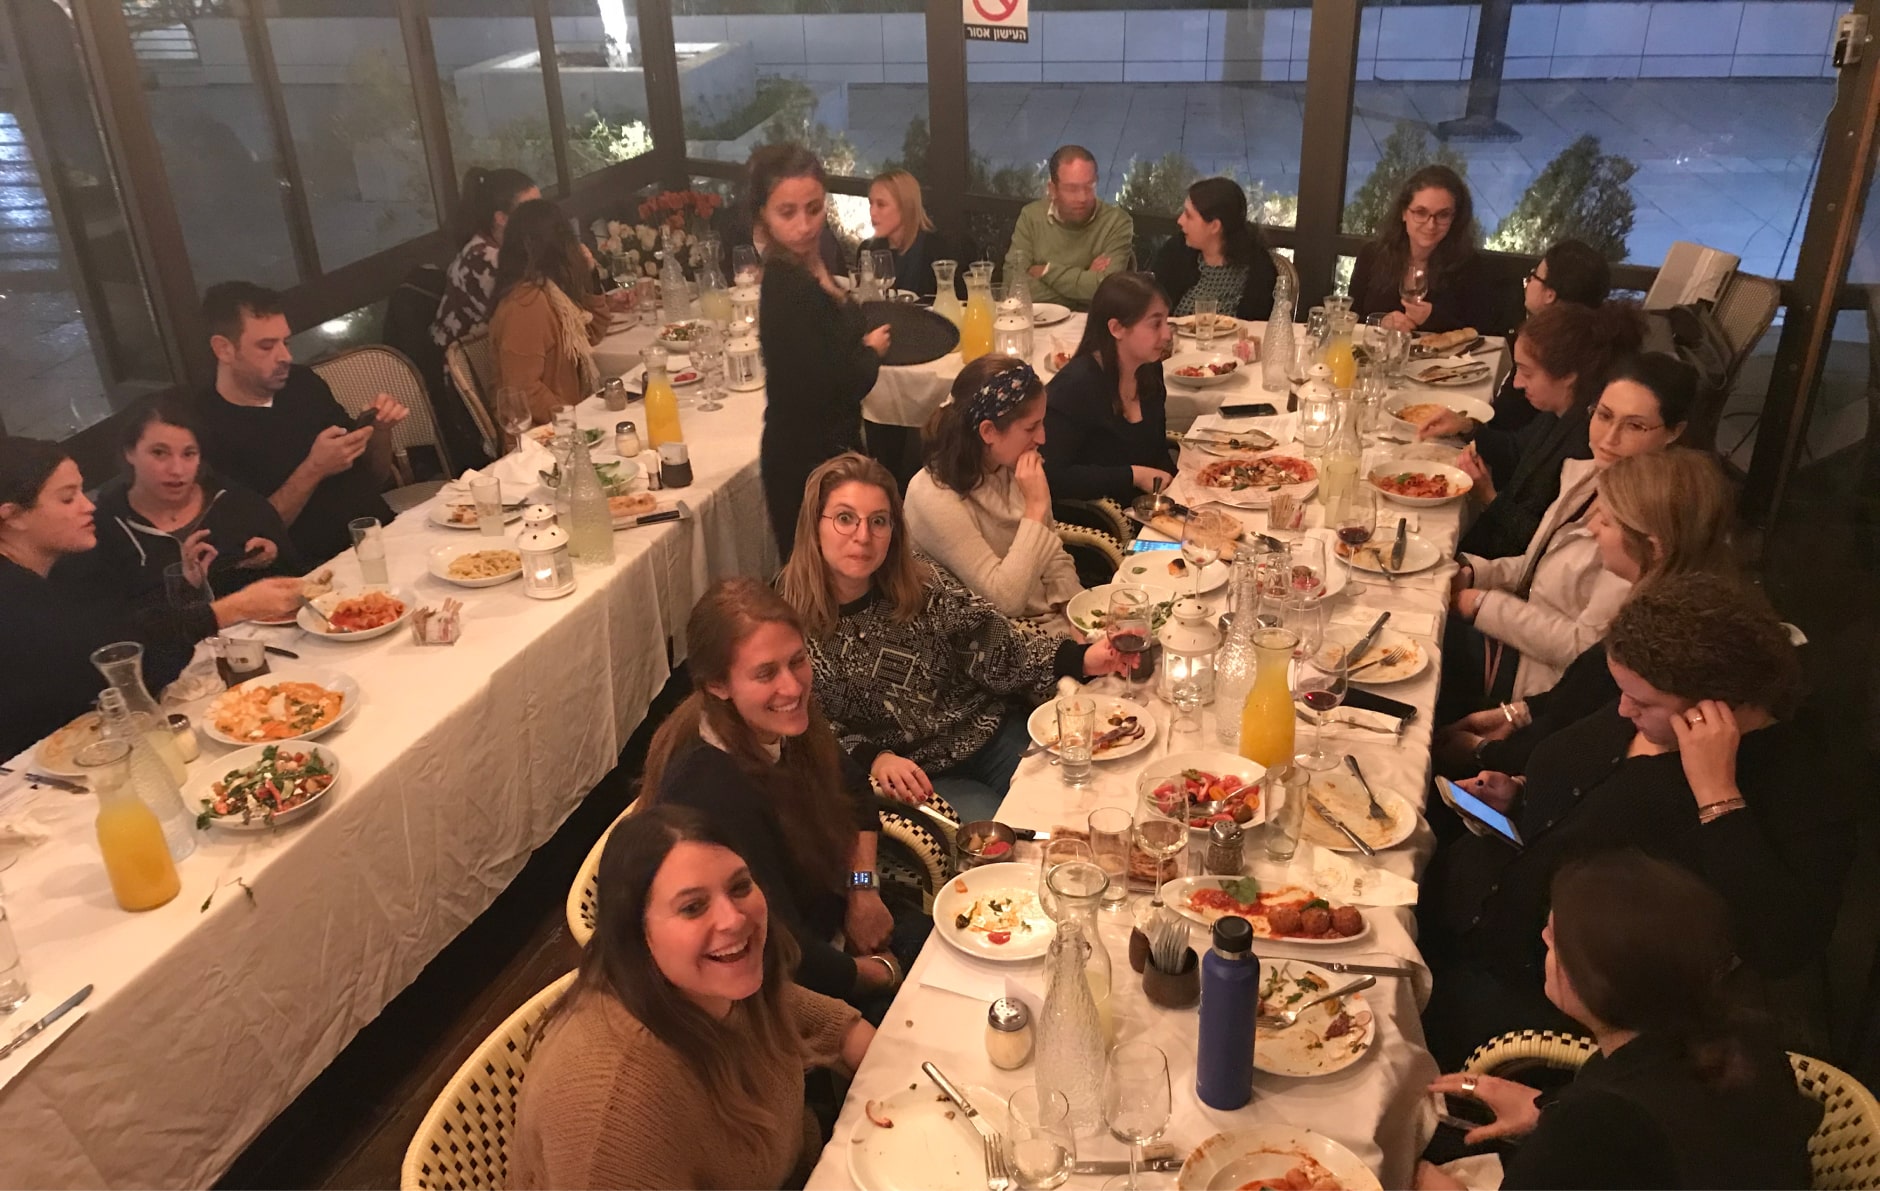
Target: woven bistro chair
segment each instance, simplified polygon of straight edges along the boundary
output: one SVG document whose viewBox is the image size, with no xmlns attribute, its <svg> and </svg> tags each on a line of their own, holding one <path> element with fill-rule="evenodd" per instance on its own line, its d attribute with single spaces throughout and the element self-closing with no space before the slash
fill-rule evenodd
<svg viewBox="0 0 1880 1191">
<path fill-rule="evenodd" d="M 486 454 L 495 459 L 502 455 L 502 441 L 494 421 L 492 401 L 496 377 L 492 347 L 486 330 L 449 345 L 445 354 L 446 375 L 476 427 Z"/>
<path fill-rule="evenodd" d="M 1799 1089 L 1823 1104 L 1823 1119 L 1809 1141 L 1812 1187 L 1821 1191 L 1863 1191 L 1880 1188 L 1880 1101 L 1853 1076 L 1819 1059 L 1790 1052 L 1788 1056 Z M 1597 1049 L 1591 1039 L 1552 1031 L 1525 1030 L 1505 1034 L 1477 1048 L 1462 1065 L 1465 1073 L 1509 1075 L 1524 1068 L 1537 1066 L 1576 1071 Z"/>
<path fill-rule="evenodd" d="M 529 1059 L 534 1032 L 548 1008 L 572 985 L 577 973 L 569 972 L 529 999 L 484 1040 L 447 1083 L 427 1113 L 407 1149 L 399 1178 L 403 1191 L 495 1191 L 508 1185 L 507 1162 L 516 1119 L 516 1108 Z"/>
<path fill-rule="evenodd" d="M 1118 539 L 1105 532 L 1084 526 L 1059 524 L 1056 529 L 1061 542 L 1075 564 L 1080 582 L 1087 588 L 1112 581 L 1125 558 L 1126 549 Z"/>
<path fill-rule="evenodd" d="M 1105 533 L 1120 541 L 1132 538 L 1135 534 L 1121 505 L 1111 498 L 1104 497 L 1093 501 L 1064 498 L 1053 499 L 1053 517 L 1061 525 L 1079 525 Z"/>
<path fill-rule="evenodd" d="M 326 383 L 347 413 L 357 418 L 379 393 L 387 393 L 410 410 L 410 416 L 391 431 L 401 477 L 401 486 L 384 494 L 387 503 L 396 514 L 414 507 L 433 497 L 444 481 L 413 482 L 408 453 L 415 446 L 431 447 L 447 475 L 452 473 L 452 461 L 438 433 L 430 396 L 419 371 L 404 354 L 384 345 L 368 345 L 340 353 L 311 366 Z"/>
</svg>

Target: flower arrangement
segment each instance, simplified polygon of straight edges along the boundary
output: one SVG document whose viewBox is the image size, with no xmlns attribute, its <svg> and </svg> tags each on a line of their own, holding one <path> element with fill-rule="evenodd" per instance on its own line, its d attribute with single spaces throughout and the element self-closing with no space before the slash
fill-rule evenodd
<svg viewBox="0 0 1880 1191">
<path fill-rule="evenodd" d="M 692 190 L 659 192 L 637 205 L 638 222 L 630 223 L 614 220 L 596 220 L 592 226 L 597 257 L 610 264 L 616 275 L 657 277 L 660 269 L 660 249 L 663 232 L 670 228 L 683 266 L 689 278 L 703 262 L 700 246 L 702 240 L 712 235 L 710 220 L 725 201 L 716 194 Z"/>
</svg>

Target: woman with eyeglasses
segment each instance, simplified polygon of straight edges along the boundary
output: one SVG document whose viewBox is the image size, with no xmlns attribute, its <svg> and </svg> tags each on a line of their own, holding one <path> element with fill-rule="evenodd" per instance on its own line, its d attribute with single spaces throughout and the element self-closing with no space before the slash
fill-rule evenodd
<svg viewBox="0 0 1880 1191">
<path fill-rule="evenodd" d="M 1403 183 L 1372 240 L 1359 250 L 1350 285 L 1354 313 L 1361 319 L 1382 313 L 1384 326 L 1404 331 L 1443 332 L 1470 326 L 1494 327 L 1495 300 L 1476 249 L 1478 235 L 1471 194 L 1462 179 L 1447 166 L 1433 165 L 1417 170 Z"/>
<path fill-rule="evenodd" d="M 1029 741 L 1025 720 L 1030 708 L 1051 695 L 1058 680 L 1127 673 L 1133 664 L 1104 639 L 1088 645 L 1048 635 L 1020 635 L 998 611 L 912 548 L 896 483 L 881 463 L 851 451 L 828 461 L 812 472 L 803 492 L 793 551 L 778 580 L 779 591 L 802 618 L 808 639 L 819 701 L 850 753 L 890 797 L 915 804 L 938 792 L 968 821 L 993 818 Z"/>
<path fill-rule="evenodd" d="M 1442 723 L 1496 701 L 1519 698 L 1551 688 L 1569 663 L 1603 634 L 1607 623 L 1625 600 L 1630 584 L 1603 568 L 1592 522 L 1600 474 L 1617 460 L 1666 449 L 1683 433 L 1696 392 L 1696 375 L 1690 367 L 1670 356 L 1649 352 L 1622 360 L 1612 368 L 1590 416 L 1592 460 L 1569 459 L 1563 466 L 1560 493 L 1547 510 L 1523 554 L 1494 558 L 1465 553 L 1452 583 L 1451 612 L 1459 621 L 1445 640 L 1444 686 L 1439 704 Z"/>
</svg>

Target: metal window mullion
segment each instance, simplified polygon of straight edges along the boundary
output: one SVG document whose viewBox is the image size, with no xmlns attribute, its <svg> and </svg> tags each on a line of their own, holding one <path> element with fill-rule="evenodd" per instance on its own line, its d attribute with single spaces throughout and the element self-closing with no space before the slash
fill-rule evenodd
<svg viewBox="0 0 1880 1191">
<path fill-rule="evenodd" d="M 639 0 L 636 7 L 643 73 L 646 84 L 649 126 L 653 140 L 653 151 L 661 179 L 673 190 L 687 187 L 685 126 L 676 49 L 676 31 L 671 0 Z"/>
<path fill-rule="evenodd" d="M 1344 200 L 1359 37 L 1359 0 L 1316 0 L 1312 7 L 1308 65 L 1302 133 L 1299 198 L 1294 261 L 1300 273 L 1299 303 L 1302 307 L 1333 288 L 1337 239 Z"/>
<path fill-rule="evenodd" d="M 319 276 L 322 272 L 304 177 L 301 169 L 269 34 L 252 0 L 239 0 L 234 6 L 242 30 L 254 81 L 260 91 L 274 137 L 285 192 L 284 207 L 290 240 L 302 281 Z"/>
<path fill-rule="evenodd" d="M 431 8 L 428 0 L 396 0 L 418 123 L 433 194 L 436 219 L 439 227 L 448 227 L 458 199 L 454 152 L 449 133 L 449 124 L 429 21 Z"/>
<path fill-rule="evenodd" d="M 559 74 L 559 67 L 553 26 L 547 0 L 531 0 L 538 42 L 538 54 L 545 91 L 546 111 L 558 181 L 557 194 L 564 196 L 572 192 L 573 180 L 568 143 L 568 132 Z"/>
<path fill-rule="evenodd" d="M 968 185 L 970 152 L 967 118 L 967 63 L 961 9 L 956 0 L 927 0 L 925 11 L 929 134 L 927 204 L 937 224 L 956 234 L 965 232 L 965 210 L 962 200 Z"/>
</svg>

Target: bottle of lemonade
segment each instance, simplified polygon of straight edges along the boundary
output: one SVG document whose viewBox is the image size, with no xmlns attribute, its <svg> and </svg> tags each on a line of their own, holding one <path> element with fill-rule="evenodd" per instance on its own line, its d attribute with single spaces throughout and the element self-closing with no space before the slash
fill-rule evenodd
<svg viewBox="0 0 1880 1191">
<path fill-rule="evenodd" d="M 97 838 L 114 895 L 120 906 L 129 911 L 151 910 L 170 901 L 180 891 L 180 880 L 156 815 L 137 795 L 130 783 L 130 743 L 123 741 L 106 741 L 83 750 L 83 764 L 100 805 L 95 825 Z"/>
<path fill-rule="evenodd" d="M 1256 676 L 1242 709 L 1239 751 L 1242 756 L 1255 761 L 1270 771 L 1290 763 L 1294 754 L 1295 710 L 1289 672 L 1293 652 L 1298 640 L 1296 634 L 1286 628 L 1263 628 L 1253 634 L 1253 643 L 1257 656 Z"/>
<path fill-rule="evenodd" d="M 1322 353 L 1322 360 L 1330 369 L 1332 384 L 1336 389 L 1347 390 L 1355 387 L 1357 374 L 1357 363 L 1353 345 L 1355 319 L 1349 315 L 1342 315 L 1328 328 L 1327 341 Z"/>
<path fill-rule="evenodd" d="M 976 268 L 967 275 L 968 295 L 961 323 L 960 353 L 964 363 L 968 363 L 992 351 L 994 311 L 989 272 L 982 273 Z"/>
<path fill-rule="evenodd" d="M 651 346 L 645 350 L 646 377 L 645 382 L 645 398 L 647 428 L 651 447 L 656 448 L 666 443 L 683 441 L 676 394 L 668 378 L 667 369 L 668 353 L 662 348 Z"/>
</svg>

